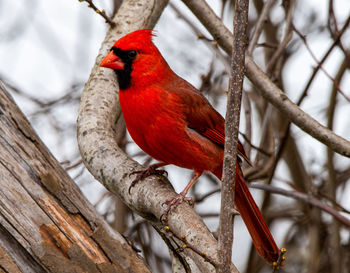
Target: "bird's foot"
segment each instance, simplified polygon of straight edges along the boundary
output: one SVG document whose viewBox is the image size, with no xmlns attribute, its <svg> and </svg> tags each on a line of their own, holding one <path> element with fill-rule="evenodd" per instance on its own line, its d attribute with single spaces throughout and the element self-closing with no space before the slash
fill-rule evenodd
<svg viewBox="0 0 350 273">
<path fill-rule="evenodd" d="M 151 175 L 164 175 L 165 173 L 166 177 L 168 175 L 167 171 L 163 170 L 159 170 L 156 168 L 160 167 L 156 164 L 150 166 L 146 169 L 138 171 L 131 172 L 129 175 L 130 176 L 135 174 L 137 175 L 135 179 L 132 182 L 129 188 L 129 193 L 130 195 L 131 188 L 135 186 L 139 181 Z"/>
<path fill-rule="evenodd" d="M 192 198 L 188 197 L 185 197 L 185 195 L 181 193 L 174 198 L 166 200 L 163 204 L 163 205 L 167 205 L 167 206 L 164 211 L 164 212 L 161 216 L 161 221 L 166 222 L 167 222 L 167 217 L 170 210 L 175 208 L 184 201 L 188 202 L 192 207 L 194 206 L 194 202 Z"/>
</svg>

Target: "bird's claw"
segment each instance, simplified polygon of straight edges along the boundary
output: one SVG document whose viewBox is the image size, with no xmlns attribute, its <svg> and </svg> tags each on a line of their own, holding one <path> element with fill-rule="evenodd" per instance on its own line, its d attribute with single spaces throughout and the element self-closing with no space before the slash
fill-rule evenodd
<svg viewBox="0 0 350 273">
<path fill-rule="evenodd" d="M 175 208 L 184 201 L 188 202 L 192 207 L 194 206 L 194 202 L 192 198 L 188 197 L 183 196 L 185 195 L 179 194 L 174 198 L 166 200 L 162 205 L 166 205 L 166 207 L 163 214 L 161 215 L 160 220 L 163 222 L 167 222 L 168 213 L 169 213 L 171 209 Z"/>
<path fill-rule="evenodd" d="M 168 172 L 164 170 L 159 170 L 155 167 L 151 166 L 146 169 L 138 171 L 134 171 L 130 173 L 129 172 L 129 177 L 132 175 L 136 174 L 137 175 L 135 179 L 132 181 L 128 191 L 130 195 L 131 189 L 131 188 L 135 186 L 139 181 L 151 175 L 164 175 L 168 176 Z"/>
</svg>

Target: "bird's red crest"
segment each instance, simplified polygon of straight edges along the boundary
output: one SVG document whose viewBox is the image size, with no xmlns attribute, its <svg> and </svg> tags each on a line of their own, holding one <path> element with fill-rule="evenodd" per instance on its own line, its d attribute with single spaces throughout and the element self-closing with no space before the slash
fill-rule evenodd
<svg viewBox="0 0 350 273">
<path fill-rule="evenodd" d="M 152 37 L 156 36 L 153 30 L 151 29 L 143 29 L 135 31 L 134 31 L 124 36 L 117 41 L 114 45 L 114 46 L 123 50 L 127 50 L 133 48 L 146 48 L 153 44 L 152 41 Z"/>
</svg>

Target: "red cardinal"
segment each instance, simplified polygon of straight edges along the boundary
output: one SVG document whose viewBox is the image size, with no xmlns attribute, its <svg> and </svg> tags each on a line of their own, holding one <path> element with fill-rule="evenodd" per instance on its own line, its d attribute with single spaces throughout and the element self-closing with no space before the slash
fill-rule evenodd
<svg viewBox="0 0 350 273">
<path fill-rule="evenodd" d="M 187 192 L 203 172 L 207 171 L 212 173 L 221 180 L 222 174 L 225 136 L 224 131 L 225 120 L 209 103 L 205 97 L 193 86 L 173 72 L 152 41 L 152 30 L 145 29 L 132 32 L 121 38 L 112 46 L 110 53 L 101 61 L 101 66 L 113 69 L 117 76 L 119 84 L 119 100 L 126 125 L 131 136 L 141 149 L 160 162 L 143 171 L 141 176 L 156 173 L 156 168 L 170 164 L 194 170 L 194 176 L 184 190 L 174 199 L 168 202 L 169 208 L 183 201 Z M 264 220 L 245 183 L 239 163 L 236 166 L 235 201 L 236 205 L 251 235 L 254 245 L 258 252 L 269 264 L 278 261 L 279 250 Z M 243 146 L 239 143 L 238 148 L 240 157 L 246 158 Z"/>
</svg>

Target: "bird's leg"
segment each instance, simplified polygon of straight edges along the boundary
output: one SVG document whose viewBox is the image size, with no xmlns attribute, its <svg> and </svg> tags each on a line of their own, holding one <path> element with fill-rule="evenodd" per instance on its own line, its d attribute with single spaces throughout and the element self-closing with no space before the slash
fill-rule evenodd
<svg viewBox="0 0 350 273">
<path fill-rule="evenodd" d="M 137 174 L 136 178 L 133 180 L 129 188 L 129 193 L 130 195 L 131 188 L 135 186 L 139 181 L 151 175 L 159 175 L 168 174 L 167 171 L 163 170 L 159 170 L 156 168 L 162 167 L 168 165 L 168 164 L 163 162 L 159 162 L 151 165 L 147 168 L 143 170 L 131 172 L 129 175 Z"/>
<path fill-rule="evenodd" d="M 167 216 L 169 212 L 171 209 L 176 207 L 184 201 L 188 201 L 193 207 L 193 202 L 192 198 L 188 197 L 186 197 L 186 195 L 189 190 L 203 173 L 203 171 L 194 171 L 194 175 L 188 184 L 180 194 L 179 194 L 174 198 L 168 200 L 163 203 L 164 204 L 168 205 L 167 206 L 164 211 L 164 212 L 161 217 L 161 220 L 166 222 L 167 220 Z"/>
</svg>

